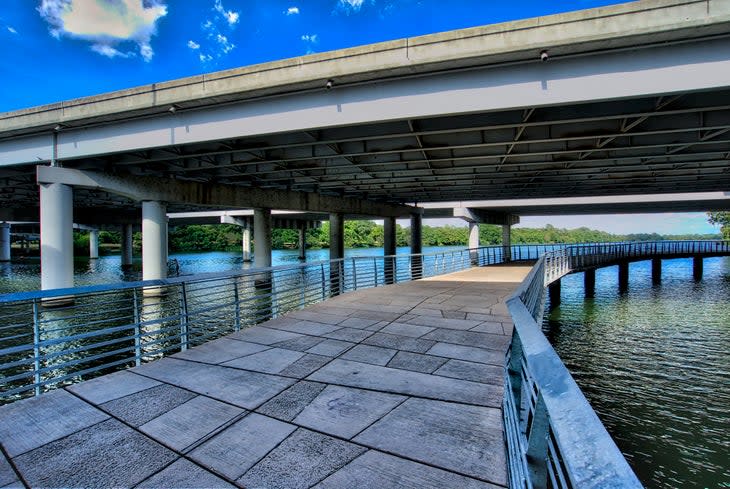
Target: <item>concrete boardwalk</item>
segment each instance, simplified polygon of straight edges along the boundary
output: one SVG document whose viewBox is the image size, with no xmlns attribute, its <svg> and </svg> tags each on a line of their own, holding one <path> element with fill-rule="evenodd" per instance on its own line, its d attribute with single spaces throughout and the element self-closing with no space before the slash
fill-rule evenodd
<svg viewBox="0 0 730 489">
<path fill-rule="evenodd" d="M 503 302 L 530 267 L 492 267 L 348 294 L 155 362 L 62 389 L 0 408 L 0 487 L 150 487 L 351 488 L 426 487 L 483 488 L 507 486 L 507 472 L 501 408 L 503 390 L 504 356 L 513 327 Z"/>
</svg>

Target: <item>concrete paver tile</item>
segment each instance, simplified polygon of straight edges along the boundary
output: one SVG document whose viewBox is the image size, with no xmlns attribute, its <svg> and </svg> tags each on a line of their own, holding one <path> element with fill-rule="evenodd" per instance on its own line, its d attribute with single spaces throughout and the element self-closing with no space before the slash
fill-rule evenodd
<svg viewBox="0 0 730 489">
<path fill-rule="evenodd" d="M 354 343 L 338 340 L 328 339 L 307 350 L 308 353 L 333 357 L 340 355 L 343 352 L 352 347 Z"/>
<path fill-rule="evenodd" d="M 108 415 L 79 399 L 65 390 L 60 389 L 45 394 L 41 396 L 20 401 L 0 407 L 0 442 L 12 458 L 100 422 L 109 419 Z"/>
<path fill-rule="evenodd" d="M 294 380 L 273 375 L 224 367 L 190 362 L 169 358 L 165 358 L 137 368 L 139 372 L 165 382 L 180 386 L 189 390 L 237 405 L 248 409 L 252 409 L 274 396 L 294 383 Z"/>
<path fill-rule="evenodd" d="M 370 489 L 441 489 L 448 488 L 471 489 L 499 489 L 499 487 L 491 484 L 426 465 L 414 462 L 373 450 L 365 453 L 314 487 L 318 489 L 340 489 L 347 488 Z"/>
<path fill-rule="evenodd" d="M 448 359 L 440 357 L 409 352 L 400 351 L 395 356 L 387 365 L 387 367 L 425 373 L 431 373 L 445 363 Z"/>
<path fill-rule="evenodd" d="M 505 354 L 511 339 L 501 334 L 496 335 L 492 334 L 468 331 L 463 331 L 442 329 L 438 329 L 425 335 L 423 339 L 449 343 L 466 346 L 476 346 L 501 351 Z"/>
<path fill-rule="evenodd" d="M 195 397 L 195 393 L 167 384 L 162 384 L 146 390 L 104 403 L 100 406 L 106 411 L 130 424 L 135 427 L 143 424 L 186 402 Z"/>
<path fill-rule="evenodd" d="M 270 345 L 284 341 L 294 339 L 302 336 L 300 334 L 282 330 L 272 329 L 260 326 L 248 328 L 228 336 L 228 338 L 266 345 Z"/>
<path fill-rule="evenodd" d="M 340 359 L 385 366 L 398 351 L 394 349 L 385 348 L 374 346 L 359 344 L 354 347 L 339 357 Z"/>
<path fill-rule="evenodd" d="M 67 389 L 82 397 L 93 404 L 100 404 L 141 391 L 160 384 L 155 380 L 140 376 L 128 371 L 120 371 L 67 387 Z"/>
<path fill-rule="evenodd" d="M 353 328 L 364 329 L 377 323 L 379 321 L 375 319 L 369 319 L 354 317 L 352 317 L 347 319 L 341 323 L 339 323 L 339 326 Z"/>
<path fill-rule="evenodd" d="M 394 393 L 489 406 L 501 406 L 502 398 L 496 386 L 414 372 L 336 359 L 310 376 L 307 380 L 317 381 Z"/>
<path fill-rule="evenodd" d="M 265 487 L 269 489 L 294 489 L 311 487 L 364 452 L 364 448 L 347 442 L 301 428 L 299 428 L 289 437 L 237 481 L 247 487 Z"/>
<path fill-rule="evenodd" d="M 0 487 L 3 487 L 16 484 L 22 486 L 19 481 L 15 472 L 3 454 L 0 451 Z"/>
<path fill-rule="evenodd" d="M 433 373 L 439 375 L 477 382 L 486 383 L 502 386 L 504 382 L 504 377 L 505 371 L 503 366 L 491 365 L 460 360 L 451 359 Z"/>
<path fill-rule="evenodd" d="M 505 362 L 505 357 L 504 353 L 494 350 L 490 350 L 468 346 L 458 345 L 447 343 L 436 343 L 427 353 L 433 355 L 469 361 L 489 364 L 503 366 Z"/>
<path fill-rule="evenodd" d="M 286 319 L 290 319 L 286 323 L 276 326 L 277 329 L 297 333 L 316 336 L 320 336 L 330 332 L 338 330 L 339 326 L 300 319 L 290 317 L 286 315 Z"/>
<path fill-rule="evenodd" d="M 420 353 L 424 353 L 436 344 L 434 341 L 384 333 L 377 333 L 365 339 L 362 343 L 368 345 Z"/>
<path fill-rule="evenodd" d="M 232 489 L 237 487 L 231 484 L 189 461 L 181 458 L 163 470 L 135 487 L 139 489 L 157 489 L 165 487 L 180 489 L 196 489 L 200 488 L 213 489 Z"/>
<path fill-rule="evenodd" d="M 429 326 L 437 328 L 444 328 L 456 330 L 467 330 L 478 325 L 479 321 L 460 319 L 439 318 L 430 316 L 418 316 L 408 321 L 411 324 L 415 324 L 425 326 Z"/>
<path fill-rule="evenodd" d="M 241 357 L 259 352 L 267 349 L 269 347 L 258 344 L 234 340 L 227 338 L 221 338 L 203 344 L 171 356 L 175 358 L 215 364 L 223 363 Z"/>
<path fill-rule="evenodd" d="M 300 351 L 305 351 L 324 341 L 324 338 L 319 337 L 315 336 L 301 336 L 301 337 L 284 341 L 282 342 L 276 343 L 272 346 L 289 350 Z"/>
<path fill-rule="evenodd" d="M 431 327 L 417 325 L 398 322 L 393 322 L 381 329 L 380 332 L 417 338 L 422 336 L 435 329 Z"/>
<path fill-rule="evenodd" d="M 327 356 L 312 354 L 305 354 L 305 355 L 280 372 L 280 375 L 288 377 L 293 377 L 297 379 L 303 378 L 311 374 L 333 359 L 331 357 Z"/>
<path fill-rule="evenodd" d="M 373 332 L 365 330 L 354 328 L 344 327 L 333 332 L 322 335 L 327 338 L 340 340 L 353 342 L 357 342 L 361 341 L 369 336 L 373 334 Z"/>
<path fill-rule="evenodd" d="M 326 386 L 326 384 L 306 381 L 300 381 L 267 402 L 255 411 L 278 419 L 289 421 L 294 419 L 303 409 L 313 401 Z"/>
<path fill-rule="evenodd" d="M 495 484 L 506 485 L 507 481 L 505 448 L 501 430 L 502 422 L 501 409 L 489 408 L 422 399 L 409 399 L 355 438 L 357 442 L 449 470 L 481 479 Z"/>
<path fill-rule="evenodd" d="M 219 473 L 231 479 L 236 479 L 241 476 L 295 430 L 296 426 L 267 417 L 252 413 L 245 417 L 190 452 L 191 458 Z"/>
<path fill-rule="evenodd" d="M 260 372 L 275 374 L 280 372 L 302 357 L 305 353 L 295 351 L 277 348 L 272 348 L 265 351 L 257 353 L 230 361 L 223 364 L 224 366 Z"/>
<path fill-rule="evenodd" d="M 175 453 L 114 419 L 110 419 L 16 457 L 14 461 L 24 477 L 32 487 L 131 487 L 173 462 L 178 457 Z"/>
<path fill-rule="evenodd" d="M 158 441 L 179 451 L 183 451 L 245 411 L 227 404 L 203 396 L 199 396 L 140 426 L 140 430 Z"/>
<path fill-rule="evenodd" d="M 407 398 L 403 396 L 352 388 L 329 385 L 292 421 L 296 424 L 322 432 L 345 438 L 350 438 L 355 435 L 387 413 Z"/>
<path fill-rule="evenodd" d="M 325 324 L 336 325 L 346 320 L 348 316 L 344 315 L 338 315 L 321 312 L 317 310 L 309 310 L 305 309 L 291 312 L 286 315 L 286 317 L 291 318 L 291 317 L 313 322 Z"/>
<path fill-rule="evenodd" d="M 502 327 L 501 323 L 492 321 L 486 321 L 469 330 L 475 332 L 479 332 L 493 334 L 497 334 L 501 335 L 505 333 Z"/>
</svg>

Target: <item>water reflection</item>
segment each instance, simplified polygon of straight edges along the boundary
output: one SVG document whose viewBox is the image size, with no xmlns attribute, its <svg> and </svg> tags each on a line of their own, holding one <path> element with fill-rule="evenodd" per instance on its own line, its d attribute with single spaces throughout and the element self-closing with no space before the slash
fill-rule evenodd
<svg viewBox="0 0 730 489">
<path fill-rule="evenodd" d="M 704 278 L 698 282 L 693 280 L 691 259 L 664 260 L 661 285 L 652 285 L 650 261 L 631 264 L 629 288 L 625 294 L 619 294 L 616 267 L 597 270 L 595 300 L 583 300 L 583 274 L 564 277 L 562 304 L 545 318 L 548 337 L 643 483 L 648 487 L 719 487 L 730 481 L 730 465 L 727 429 L 730 424 L 730 360 L 727 353 L 730 349 L 730 258 L 705 259 Z"/>
</svg>

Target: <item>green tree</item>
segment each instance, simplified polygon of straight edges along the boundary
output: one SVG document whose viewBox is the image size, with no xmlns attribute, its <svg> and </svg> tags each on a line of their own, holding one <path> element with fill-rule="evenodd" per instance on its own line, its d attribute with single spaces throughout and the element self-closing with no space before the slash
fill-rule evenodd
<svg viewBox="0 0 730 489">
<path fill-rule="evenodd" d="M 721 212 L 707 212 L 709 223 L 715 225 L 719 225 L 724 239 L 730 239 L 730 211 L 725 211 Z"/>
</svg>

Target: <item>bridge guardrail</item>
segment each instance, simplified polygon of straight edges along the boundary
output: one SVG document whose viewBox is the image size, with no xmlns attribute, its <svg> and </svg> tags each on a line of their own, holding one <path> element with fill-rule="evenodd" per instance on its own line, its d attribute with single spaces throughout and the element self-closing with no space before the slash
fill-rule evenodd
<svg viewBox="0 0 730 489">
<path fill-rule="evenodd" d="M 504 409 L 510 471 L 510 487 L 525 489 L 536 487 L 583 488 L 643 487 L 635 475 L 555 351 L 541 331 L 547 285 L 569 273 L 620 262 L 660 257 L 664 258 L 694 256 L 730 255 L 730 241 L 664 241 L 662 242 L 589 244 L 566 247 L 543 255 L 519 287 L 506 302 L 514 323 L 513 339 L 507 357 Z"/>
<path fill-rule="evenodd" d="M 458 271 L 476 265 L 480 266 L 504 262 L 504 250 L 501 245 L 472 249 L 412 255 L 349 258 L 278 267 L 176 277 L 165 279 L 0 295 L 0 403 L 6 402 L 119 369 L 131 367 L 190 347 L 342 293 Z M 538 255 L 561 245 L 516 246 L 511 249 L 512 256 L 537 259 Z"/>
</svg>

